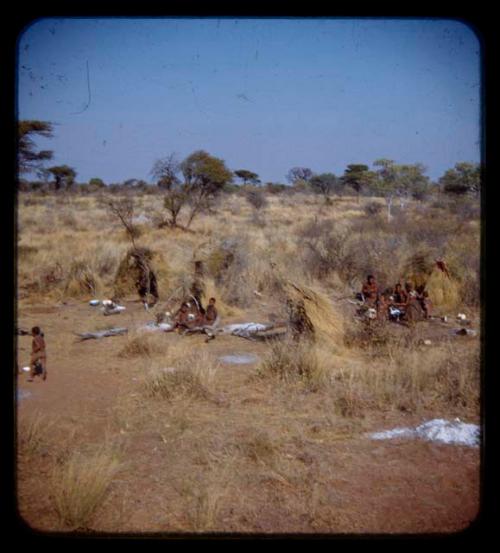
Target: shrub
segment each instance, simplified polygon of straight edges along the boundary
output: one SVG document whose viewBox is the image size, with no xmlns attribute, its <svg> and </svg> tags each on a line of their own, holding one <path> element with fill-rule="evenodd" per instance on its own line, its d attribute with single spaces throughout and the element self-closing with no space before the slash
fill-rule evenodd
<svg viewBox="0 0 500 553">
<path fill-rule="evenodd" d="M 245 194 L 245 198 L 250 205 L 257 210 L 261 210 L 267 206 L 268 202 L 266 197 L 263 191 L 259 189 L 255 189 L 251 190 L 247 190 Z"/>
<path fill-rule="evenodd" d="M 72 529 L 83 528 L 87 527 L 98 506 L 102 503 L 114 477 L 120 468 L 120 461 L 116 452 L 108 447 L 102 447 L 93 454 L 83 454 L 79 452 L 73 452 L 63 464 L 55 467 L 53 475 L 53 490 L 55 507 L 62 523 Z"/>
<path fill-rule="evenodd" d="M 86 261 L 78 260 L 72 263 L 66 277 L 65 283 L 64 294 L 71 297 L 96 296 L 97 292 L 100 287 L 100 280 Z"/>
<path fill-rule="evenodd" d="M 326 382 L 326 376 L 328 372 L 327 362 L 328 354 L 309 343 L 286 340 L 282 342 L 276 342 L 271 345 L 268 353 L 258 367 L 258 374 L 262 377 L 272 377 L 286 383 L 300 383 L 312 390 L 319 388 Z"/>
<path fill-rule="evenodd" d="M 171 400 L 180 397 L 187 397 L 204 400 L 216 400 L 214 393 L 215 377 L 219 366 L 206 354 L 186 354 L 181 351 L 169 354 L 168 359 L 170 367 L 164 368 L 152 368 L 144 384 L 144 392 L 149 397 Z"/>
<path fill-rule="evenodd" d="M 38 454 L 47 444 L 49 438 L 54 426 L 54 422 L 52 420 L 48 420 L 46 415 L 40 412 L 36 412 L 33 416 L 19 426 L 18 431 L 18 444 L 20 452 L 29 455 Z"/>
<path fill-rule="evenodd" d="M 365 203 L 364 210 L 366 215 L 371 216 L 375 216 L 379 214 L 383 211 L 384 207 L 381 203 L 374 201 L 372 201 L 366 204 Z"/>
</svg>

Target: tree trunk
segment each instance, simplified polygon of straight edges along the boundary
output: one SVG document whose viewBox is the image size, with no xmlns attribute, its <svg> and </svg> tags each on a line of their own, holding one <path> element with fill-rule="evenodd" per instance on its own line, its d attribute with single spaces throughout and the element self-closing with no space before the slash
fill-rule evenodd
<svg viewBox="0 0 500 553">
<path fill-rule="evenodd" d="M 386 197 L 387 205 L 387 219 L 389 223 L 391 220 L 391 210 L 393 199 L 392 195 L 391 197 L 390 195 L 387 199 Z"/>
</svg>

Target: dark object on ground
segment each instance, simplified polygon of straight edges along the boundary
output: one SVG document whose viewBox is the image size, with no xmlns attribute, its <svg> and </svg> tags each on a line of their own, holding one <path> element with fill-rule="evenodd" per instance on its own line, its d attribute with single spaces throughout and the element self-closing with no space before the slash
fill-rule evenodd
<svg viewBox="0 0 500 553">
<path fill-rule="evenodd" d="M 470 329 L 462 328 L 455 332 L 456 335 L 465 336 L 476 336 L 476 331 Z"/>
</svg>

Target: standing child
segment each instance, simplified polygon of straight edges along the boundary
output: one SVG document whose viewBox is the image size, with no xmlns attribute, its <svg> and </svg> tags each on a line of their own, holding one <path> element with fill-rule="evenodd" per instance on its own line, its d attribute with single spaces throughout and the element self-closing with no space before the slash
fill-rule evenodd
<svg viewBox="0 0 500 553">
<path fill-rule="evenodd" d="M 46 380 L 47 376 L 46 361 L 46 348 L 43 334 L 38 326 L 33 327 L 31 332 L 33 337 L 30 364 L 30 377 L 27 382 L 33 382 L 33 378 L 38 374 L 38 367 L 41 367 L 42 380 Z"/>
</svg>

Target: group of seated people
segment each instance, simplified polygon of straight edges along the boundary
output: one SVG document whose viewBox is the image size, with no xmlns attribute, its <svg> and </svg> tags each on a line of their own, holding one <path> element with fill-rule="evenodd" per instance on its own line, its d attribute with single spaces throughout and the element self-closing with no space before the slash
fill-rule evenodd
<svg viewBox="0 0 500 553">
<path fill-rule="evenodd" d="M 215 305 L 216 301 L 214 297 L 210 298 L 206 310 L 202 305 L 199 299 L 193 298 L 193 301 L 184 301 L 181 306 L 172 318 L 173 326 L 172 330 L 177 330 L 181 332 L 186 332 L 197 328 L 210 327 L 216 324 L 218 317 L 218 313 Z"/>
<path fill-rule="evenodd" d="M 375 309 L 379 320 L 399 320 L 404 319 L 409 307 L 413 302 L 422 309 L 424 318 L 429 318 L 431 313 L 431 305 L 428 293 L 423 285 L 415 288 L 411 282 L 406 282 L 404 287 L 399 282 L 392 288 L 388 288 L 380 292 L 378 283 L 373 275 L 368 275 L 366 280 L 358 297 L 369 308 Z"/>
</svg>

